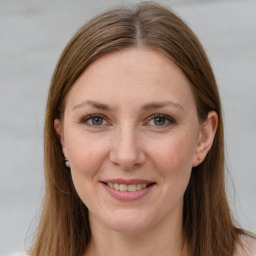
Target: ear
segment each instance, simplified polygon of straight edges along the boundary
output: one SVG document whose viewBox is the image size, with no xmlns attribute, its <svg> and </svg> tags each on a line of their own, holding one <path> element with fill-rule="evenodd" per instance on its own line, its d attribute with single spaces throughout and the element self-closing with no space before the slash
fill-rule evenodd
<svg viewBox="0 0 256 256">
<path fill-rule="evenodd" d="M 205 158 L 206 157 L 208 152 L 212 146 L 217 128 L 218 124 L 218 116 L 216 112 L 211 110 L 208 114 L 207 120 L 205 121 L 201 127 L 199 136 L 193 160 L 192 166 L 195 167 L 202 163 Z"/>
<path fill-rule="evenodd" d="M 59 119 L 55 119 L 54 122 L 54 127 L 57 134 L 59 138 L 60 142 L 62 146 L 62 150 L 65 157 L 66 157 L 65 152 L 65 142 L 63 133 L 62 124 L 60 120 Z"/>
</svg>

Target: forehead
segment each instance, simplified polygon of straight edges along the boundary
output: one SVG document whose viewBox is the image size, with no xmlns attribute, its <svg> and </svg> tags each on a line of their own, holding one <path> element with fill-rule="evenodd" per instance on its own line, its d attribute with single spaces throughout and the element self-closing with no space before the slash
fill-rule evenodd
<svg viewBox="0 0 256 256">
<path fill-rule="evenodd" d="M 67 98 L 67 105 L 73 105 L 82 100 L 94 100 L 109 104 L 119 104 L 132 103 L 133 105 L 140 104 L 146 104 L 155 99 L 162 101 L 166 101 L 170 100 L 177 101 L 183 105 L 195 104 L 193 94 L 191 90 L 191 86 L 189 81 L 177 65 L 162 53 L 156 50 L 145 48 L 131 48 L 107 54 L 97 59 L 85 70 L 72 87 Z"/>
</svg>

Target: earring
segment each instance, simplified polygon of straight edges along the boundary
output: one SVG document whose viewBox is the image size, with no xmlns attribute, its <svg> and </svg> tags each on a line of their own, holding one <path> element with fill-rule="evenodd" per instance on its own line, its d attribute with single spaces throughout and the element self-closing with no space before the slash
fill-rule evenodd
<svg viewBox="0 0 256 256">
<path fill-rule="evenodd" d="M 69 168 L 70 166 L 69 160 L 66 158 L 64 158 L 64 161 L 67 167 Z"/>
</svg>

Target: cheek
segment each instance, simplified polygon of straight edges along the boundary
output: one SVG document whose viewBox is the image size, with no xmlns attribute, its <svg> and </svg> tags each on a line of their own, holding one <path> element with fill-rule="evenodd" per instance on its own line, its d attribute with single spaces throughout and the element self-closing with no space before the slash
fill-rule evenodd
<svg viewBox="0 0 256 256">
<path fill-rule="evenodd" d="M 158 157 L 163 159 L 163 161 L 168 161 L 172 164 L 174 164 L 181 161 L 188 162 L 184 160 L 192 159 L 195 148 L 195 144 L 193 139 L 187 135 L 182 135 L 184 136 L 170 136 L 170 138 L 164 138 L 161 140 L 155 141 L 157 145 L 151 148 L 155 151 L 154 153 L 159 156 Z"/>
<path fill-rule="evenodd" d="M 85 136 L 80 134 L 76 134 L 68 138 L 66 146 L 68 156 L 70 160 L 71 169 L 74 176 L 92 176 L 96 175 L 102 164 L 102 163 L 106 157 L 108 149 L 108 142 L 104 139 L 99 139 L 95 136 Z"/>
<path fill-rule="evenodd" d="M 154 147 L 154 152 L 152 151 L 151 153 L 154 164 L 158 171 L 161 172 L 162 176 L 165 180 L 165 182 L 171 182 L 180 183 L 184 182 L 186 183 L 189 179 L 192 167 L 193 156 L 194 150 L 194 143 L 192 139 L 185 135 L 180 138 L 176 137 L 170 138 L 163 141 Z"/>
<path fill-rule="evenodd" d="M 70 161 L 71 168 L 70 169 L 73 182 L 76 190 L 80 198 L 87 207 L 92 207 L 95 203 L 96 195 L 93 194 L 98 184 L 98 175 L 100 171 L 104 166 L 105 159 L 106 159 L 108 143 L 106 139 L 99 140 L 93 136 L 84 136 L 80 134 L 73 134 L 66 142 L 66 147 L 67 151 Z"/>
</svg>

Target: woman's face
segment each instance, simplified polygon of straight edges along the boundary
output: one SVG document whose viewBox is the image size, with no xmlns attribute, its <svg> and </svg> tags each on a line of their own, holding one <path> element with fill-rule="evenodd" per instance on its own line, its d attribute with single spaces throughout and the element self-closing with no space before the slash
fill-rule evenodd
<svg viewBox="0 0 256 256">
<path fill-rule="evenodd" d="M 167 221 L 180 224 L 182 218 L 183 196 L 189 181 L 192 167 L 199 163 L 198 158 L 202 129 L 199 123 L 194 99 L 189 82 L 180 69 L 165 56 L 159 52 L 151 49 L 133 48 L 111 53 L 99 58 L 88 67 L 75 83 L 67 96 L 63 121 L 55 120 L 55 127 L 60 137 L 65 157 L 69 159 L 70 169 L 75 187 L 80 198 L 88 208 L 91 225 L 128 233 L 145 231 Z"/>
</svg>

